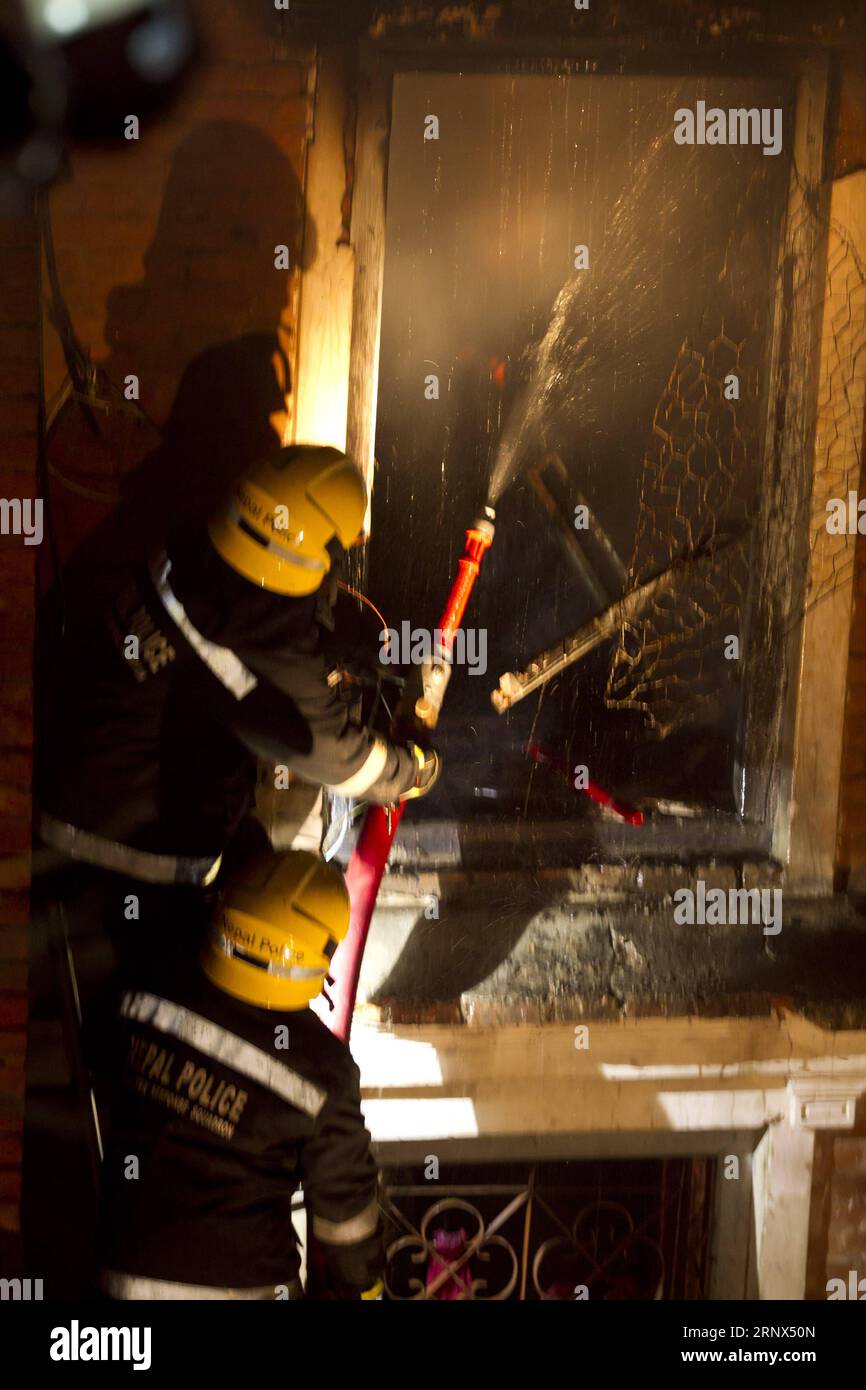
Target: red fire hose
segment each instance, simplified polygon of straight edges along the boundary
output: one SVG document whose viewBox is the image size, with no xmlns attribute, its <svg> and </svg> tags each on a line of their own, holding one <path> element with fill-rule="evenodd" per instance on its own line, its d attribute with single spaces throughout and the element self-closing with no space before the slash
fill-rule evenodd
<svg viewBox="0 0 866 1390">
<path fill-rule="evenodd" d="M 369 806 L 345 876 L 351 907 L 349 931 L 333 956 L 331 996 L 334 1007 L 326 1020 L 331 1032 L 348 1042 L 363 956 L 381 881 L 405 803 L 390 807 Z M 466 532 L 466 545 L 437 630 L 437 656 L 424 677 L 424 692 L 415 705 L 416 720 L 428 728 L 435 727 L 450 672 L 450 657 L 483 557 L 493 540 L 492 510 L 487 508 L 487 514 Z"/>
</svg>

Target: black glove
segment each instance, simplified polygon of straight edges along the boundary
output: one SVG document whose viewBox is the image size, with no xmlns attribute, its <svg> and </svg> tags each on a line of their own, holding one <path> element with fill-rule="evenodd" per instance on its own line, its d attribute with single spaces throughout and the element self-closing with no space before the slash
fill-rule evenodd
<svg viewBox="0 0 866 1390">
<path fill-rule="evenodd" d="M 321 1244 L 324 1260 L 323 1274 L 325 1286 L 320 1295 L 332 1300 L 346 1301 L 375 1299 L 380 1293 L 385 1260 L 381 1225 L 374 1234 L 362 1242 L 348 1246 L 337 1246 Z"/>
</svg>

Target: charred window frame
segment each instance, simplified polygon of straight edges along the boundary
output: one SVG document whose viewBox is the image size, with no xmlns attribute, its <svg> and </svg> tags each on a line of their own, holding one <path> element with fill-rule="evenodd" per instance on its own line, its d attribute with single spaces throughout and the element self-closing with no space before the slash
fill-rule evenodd
<svg viewBox="0 0 866 1390">
<path fill-rule="evenodd" d="M 518 46 L 471 44 L 428 46 L 365 41 L 359 47 L 354 190 L 351 229 L 355 258 L 346 445 L 372 476 L 378 389 L 391 95 L 397 73 L 452 73 L 757 77 L 771 74 L 788 80 L 795 120 L 794 148 L 788 154 L 789 184 L 787 212 L 779 229 L 768 373 L 763 408 L 765 439 L 757 568 L 750 593 L 750 674 L 745 681 L 744 764 L 752 770 L 744 788 L 740 818 L 705 818 L 637 828 L 607 823 L 594 827 L 592 847 L 597 858 L 725 859 L 734 862 L 789 859 L 794 770 L 799 760 L 798 703 L 808 671 L 798 679 L 804 636 L 804 605 L 791 612 L 790 593 L 803 595 L 809 563 L 809 522 L 821 316 L 824 290 L 830 189 L 827 154 L 834 125 L 839 59 L 831 49 L 811 52 L 767 46 L 731 47 L 722 57 L 689 45 L 640 48 L 596 41 L 579 48 L 524 41 Z M 581 851 L 572 826 L 553 823 L 512 823 L 495 828 L 430 821 L 405 828 L 396 858 L 411 864 L 492 866 L 518 838 L 536 865 L 573 863 Z M 777 500 L 781 479 L 797 513 L 782 515 Z M 847 643 L 827 661 L 846 663 Z M 773 681 L 753 678 L 773 663 Z"/>
</svg>

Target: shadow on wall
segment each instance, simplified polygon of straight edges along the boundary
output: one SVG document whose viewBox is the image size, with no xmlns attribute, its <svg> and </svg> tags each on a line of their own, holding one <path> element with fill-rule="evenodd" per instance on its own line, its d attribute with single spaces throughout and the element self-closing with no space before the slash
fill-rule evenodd
<svg viewBox="0 0 866 1390">
<path fill-rule="evenodd" d="M 534 883 L 527 886 L 511 884 L 500 893 L 491 895 L 490 888 L 449 901 L 446 895 L 440 903 L 441 919 L 429 920 L 421 913 L 383 979 L 371 992 L 371 1002 L 382 1004 L 391 1001 L 431 1004 L 458 1000 L 462 994 L 479 988 L 497 993 L 492 977 L 505 966 L 501 985 L 507 990 L 509 979 L 509 963 L 531 923 L 556 902 L 556 892 Z"/>
<path fill-rule="evenodd" d="M 250 458 L 279 446 L 291 384 L 288 358 L 295 329 L 288 314 L 292 276 L 314 259 L 314 238 L 307 237 L 307 260 L 303 253 L 305 218 L 304 197 L 290 161 L 266 134 L 240 122 L 221 122 L 200 127 L 178 146 L 165 187 L 156 231 L 144 257 L 144 279 L 110 290 L 106 308 L 107 358 L 100 364 L 98 394 L 110 398 L 111 409 L 88 412 L 68 402 L 52 431 L 49 454 L 58 500 L 64 500 L 61 553 L 75 556 L 75 570 L 107 573 L 117 564 L 124 564 L 180 518 L 204 518 L 226 486 Z M 130 411 L 121 391 L 129 374 L 139 377 L 142 407 L 159 431 Z M 66 505 L 83 494 L 64 490 L 64 478 L 87 482 L 77 515 L 68 516 Z M 288 246 L 290 271 L 275 268 L 275 246 Z"/>
</svg>

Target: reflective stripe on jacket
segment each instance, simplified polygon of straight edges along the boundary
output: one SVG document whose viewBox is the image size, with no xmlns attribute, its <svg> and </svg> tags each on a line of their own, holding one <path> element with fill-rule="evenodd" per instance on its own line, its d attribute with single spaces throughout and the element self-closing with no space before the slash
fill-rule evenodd
<svg viewBox="0 0 866 1390">
<path fill-rule="evenodd" d="M 414 784 L 416 766 L 407 750 L 379 739 L 353 722 L 348 709 L 328 684 L 314 597 L 295 599 L 269 594 L 235 575 L 210 546 L 205 534 L 185 538 L 121 583 L 107 612 L 76 604 L 50 682 L 55 689 L 54 712 L 41 736 L 40 805 L 45 814 L 77 831 L 151 854 L 215 860 L 254 801 L 257 756 L 343 794 L 389 803 Z"/>
<path fill-rule="evenodd" d="M 299 1264 L 291 1218 L 292 1193 L 302 1184 L 309 1220 L 341 1282 L 356 1280 L 358 1293 L 376 1280 L 381 1264 L 376 1167 L 360 1108 L 359 1074 L 348 1050 L 309 1009 L 287 1014 L 260 1010 L 223 994 L 193 962 L 168 979 L 157 976 L 122 995 L 112 1061 L 117 1087 L 103 1172 L 99 1242 L 100 1267 L 125 1279 L 155 1281 L 210 1290 L 257 1290 L 284 1285 L 297 1275 Z"/>
</svg>

